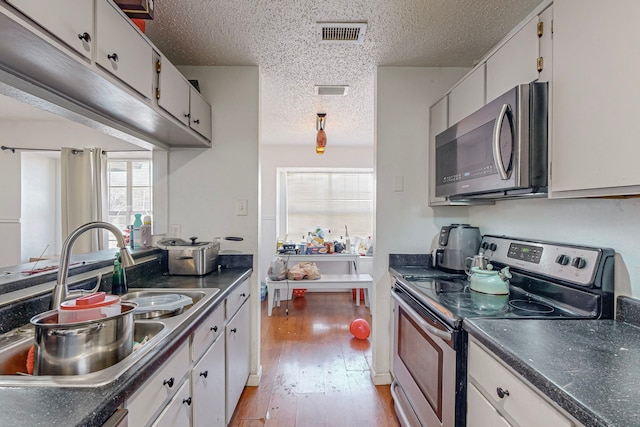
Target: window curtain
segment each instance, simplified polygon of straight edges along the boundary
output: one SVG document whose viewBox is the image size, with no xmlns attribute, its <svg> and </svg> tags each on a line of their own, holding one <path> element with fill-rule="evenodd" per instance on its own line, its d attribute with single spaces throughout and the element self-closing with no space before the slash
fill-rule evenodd
<svg viewBox="0 0 640 427">
<path fill-rule="evenodd" d="M 61 229 L 63 240 L 77 227 L 90 221 L 104 221 L 107 217 L 107 155 L 99 148 L 87 148 L 81 150 L 64 147 L 61 150 Z M 73 253 L 85 253 L 98 251 L 108 247 L 106 231 L 98 229 L 85 232 L 74 244 Z"/>
</svg>

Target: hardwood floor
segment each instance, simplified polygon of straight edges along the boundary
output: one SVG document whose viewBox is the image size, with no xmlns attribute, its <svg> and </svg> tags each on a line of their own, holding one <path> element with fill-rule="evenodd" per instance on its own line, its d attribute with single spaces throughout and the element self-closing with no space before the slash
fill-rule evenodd
<svg viewBox="0 0 640 427">
<path fill-rule="evenodd" d="M 274 307 L 272 318 L 267 316 L 266 302 L 262 302 L 261 335 L 261 360 L 263 375 L 259 386 L 245 388 L 230 424 L 236 427 L 252 427 L 263 426 L 284 427 L 399 426 L 388 385 L 374 386 L 370 378 L 371 349 L 370 339 L 360 340 L 353 337 L 348 329 L 352 319 L 363 318 L 372 324 L 368 308 L 355 306 L 351 293 L 337 292 L 333 293 L 307 293 L 305 297 L 295 298 L 288 302 L 289 315 L 285 313 L 287 302 L 283 301 L 281 307 Z"/>
</svg>

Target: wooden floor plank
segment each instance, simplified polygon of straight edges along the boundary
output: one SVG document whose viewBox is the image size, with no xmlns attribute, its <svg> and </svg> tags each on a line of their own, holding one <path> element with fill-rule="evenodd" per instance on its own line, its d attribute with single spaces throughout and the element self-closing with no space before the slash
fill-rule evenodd
<svg viewBox="0 0 640 427">
<path fill-rule="evenodd" d="M 363 318 L 371 324 L 371 317 L 368 308 L 355 306 L 350 292 L 308 292 L 305 297 L 282 302 L 280 308 L 275 308 L 271 317 L 267 316 L 266 301 L 262 305 L 261 332 L 261 360 L 263 375 L 259 386 L 245 388 L 230 424 L 234 427 L 330 427 L 352 426 L 365 427 L 399 427 L 388 385 L 375 386 L 370 379 L 371 351 L 370 339 L 360 340 L 353 337 L 349 330 L 349 323 L 356 318 Z"/>
</svg>

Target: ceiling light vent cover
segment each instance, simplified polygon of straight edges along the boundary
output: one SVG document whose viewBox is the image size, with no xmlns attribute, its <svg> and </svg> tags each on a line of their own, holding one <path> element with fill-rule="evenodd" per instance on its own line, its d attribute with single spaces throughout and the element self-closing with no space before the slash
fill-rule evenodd
<svg viewBox="0 0 640 427">
<path fill-rule="evenodd" d="M 315 93 L 318 95 L 324 95 L 343 96 L 348 93 L 349 85 L 315 85 Z"/>
<path fill-rule="evenodd" d="M 318 22 L 316 25 L 316 32 L 318 43 L 337 43 L 358 44 L 362 44 L 363 42 L 366 31 L 367 23 L 348 23 L 326 22 Z"/>
</svg>

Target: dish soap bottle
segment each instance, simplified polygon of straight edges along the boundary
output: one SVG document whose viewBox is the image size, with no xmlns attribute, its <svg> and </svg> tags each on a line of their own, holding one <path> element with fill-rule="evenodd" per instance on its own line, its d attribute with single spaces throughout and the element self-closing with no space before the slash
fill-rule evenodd
<svg viewBox="0 0 640 427">
<path fill-rule="evenodd" d="M 120 255 L 118 252 L 115 257 L 114 264 L 112 279 L 112 294 L 117 295 L 121 295 L 127 293 L 128 289 L 127 284 L 126 277 L 124 269 L 121 264 L 120 259 Z"/>
<path fill-rule="evenodd" d="M 141 246 L 140 232 L 140 228 L 143 224 L 142 223 L 141 214 L 134 214 L 135 218 L 133 225 L 133 234 L 132 232 L 133 240 L 133 248 L 136 249 L 140 248 Z"/>
</svg>

